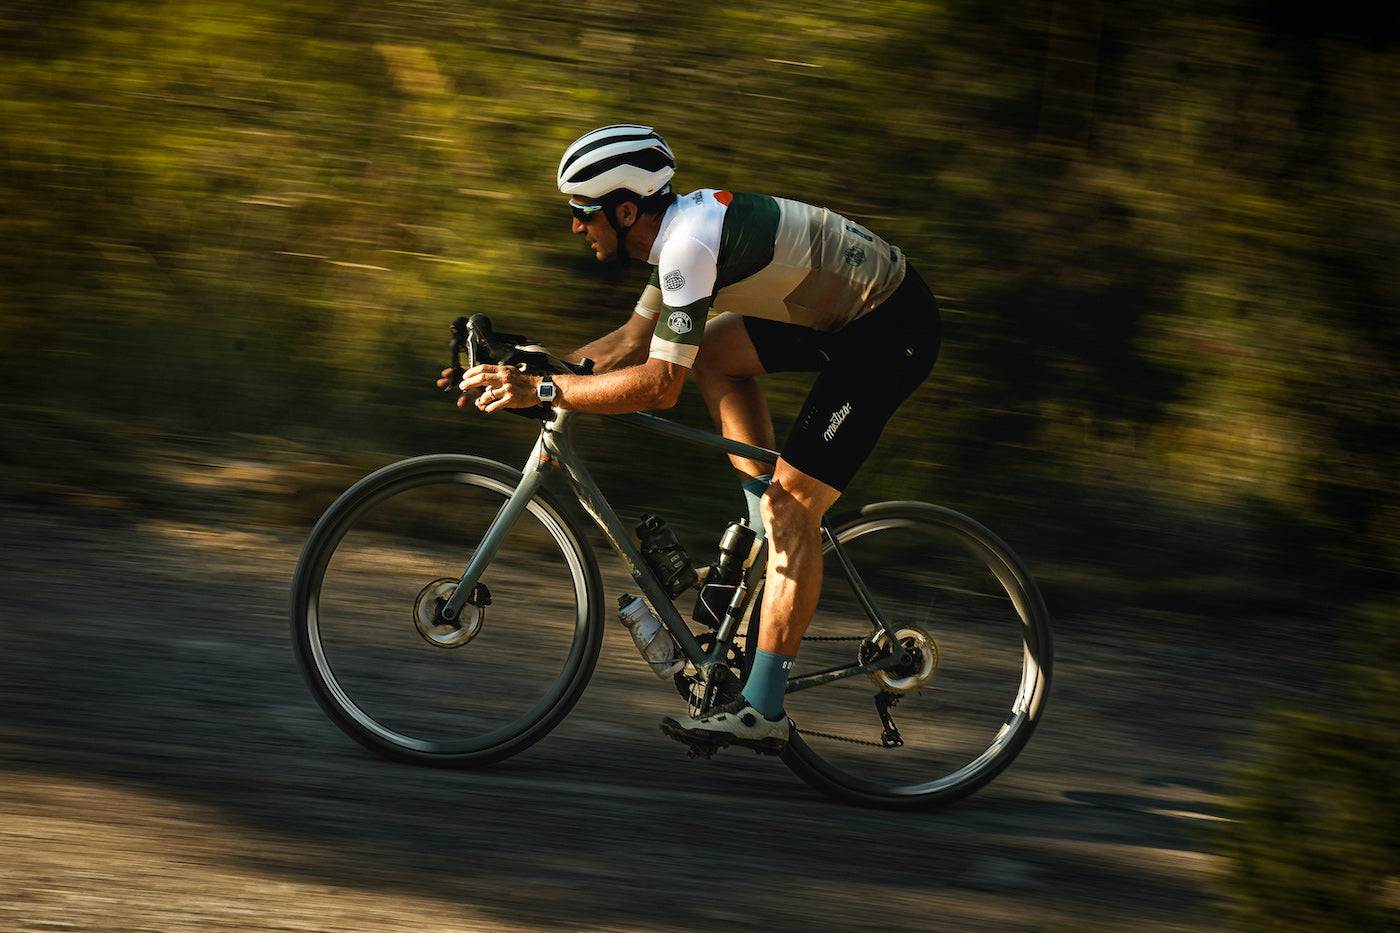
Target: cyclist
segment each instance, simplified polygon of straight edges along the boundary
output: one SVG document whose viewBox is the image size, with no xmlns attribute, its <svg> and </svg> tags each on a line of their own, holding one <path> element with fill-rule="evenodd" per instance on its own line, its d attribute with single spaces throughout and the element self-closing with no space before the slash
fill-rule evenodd
<svg viewBox="0 0 1400 933">
<path fill-rule="evenodd" d="M 616 124 L 587 133 L 566 149 L 558 168 L 557 185 L 570 199 L 572 226 L 602 262 L 645 261 L 655 267 L 634 312 L 622 326 L 574 353 L 595 360 L 594 375 L 531 376 L 503 366 L 477 365 L 461 381 L 462 390 L 481 390 L 474 403 L 485 412 L 543 404 L 595 413 L 620 413 L 672 407 L 692 371 L 717 427 L 726 437 L 774 449 L 774 429 L 757 376 L 790 370 L 818 374 L 771 475 L 764 464 L 732 456 L 749 504 L 752 526 L 766 530 L 769 543 L 759 645 L 740 700 L 701 718 L 665 718 L 662 731 L 703 750 L 735 744 L 777 754 L 788 741 L 784 696 L 788 673 L 815 608 L 822 580 L 821 519 L 870 453 L 892 412 L 927 378 L 939 350 L 941 330 L 935 297 L 901 252 L 859 224 L 827 210 L 787 199 L 704 188 L 680 197 L 670 188 L 676 165 L 671 149 L 651 127 Z"/>
</svg>

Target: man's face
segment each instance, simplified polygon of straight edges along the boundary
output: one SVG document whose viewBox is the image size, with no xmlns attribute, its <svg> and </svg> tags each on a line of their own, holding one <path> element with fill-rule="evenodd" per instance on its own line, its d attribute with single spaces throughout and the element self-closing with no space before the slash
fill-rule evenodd
<svg viewBox="0 0 1400 933">
<path fill-rule="evenodd" d="M 616 232 L 605 216 L 605 211 L 596 200 L 584 197 L 576 196 L 570 199 L 570 205 L 573 211 L 572 229 L 574 233 L 584 236 L 599 261 L 604 263 L 620 261 Z"/>
</svg>

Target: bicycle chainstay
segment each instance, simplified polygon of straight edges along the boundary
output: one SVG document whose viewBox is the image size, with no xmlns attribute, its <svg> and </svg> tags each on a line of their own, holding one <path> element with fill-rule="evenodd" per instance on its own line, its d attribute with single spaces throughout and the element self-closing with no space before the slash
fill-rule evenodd
<svg viewBox="0 0 1400 933">
<path fill-rule="evenodd" d="M 877 748 L 897 748 L 904 744 L 890 711 L 901 699 L 900 695 L 884 690 L 877 692 L 874 699 L 877 714 L 881 720 L 882 730 L 880 742 L 828 733 L 805 730 L 793 723 L 803 735 Z M 869 636 L 809 636 L 803 640 L 829 642 L 852 641 L 863 643 L 857 654 L 859 663 L 865 664 L 875 659 L 875 655 L 867 656 L 867 652 L 876 645 Z"/>
</svg>

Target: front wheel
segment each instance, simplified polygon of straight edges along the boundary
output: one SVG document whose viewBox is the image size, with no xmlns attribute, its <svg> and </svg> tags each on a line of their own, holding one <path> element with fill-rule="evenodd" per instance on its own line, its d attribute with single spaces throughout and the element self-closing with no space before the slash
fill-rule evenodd
<svg viewBox="0 0 1400 933">
<path fill-rule="evenodd" d="M 1039 590 L 1023 563 L 990 531 L 960 513 L 923 503 L 891 502 L 869 506 L 835 520 L 833 530 L 908 656 L 904 664 L 873 674 L 860 674 L 803 689 L 803 674 L 875 661 L 893 651 L 889 634 L 873 626 L 827 540 L 823 592 L 790 678 L 786 707 L 794 727 L 783 760 L 808 783 L 840 799 L 866 806 L 909 809 L 946 805 L 984 786 L 1009 765 L 1030 738 L 1046 704 L 1052 668 L 1051 623 Z"/>
<path fill-rule="evenodd" d="M 525 749 L 555 726 L 578 700 L 597 662 L 603 633 L 603 589 L 595 558 L 576 522 L 541 492 L 533 498 L 481 579 L 480 607 L 466 606 L 460 620 L 445 623 L 439 613 L 488 527 L 520 481 L 520 473 L 495 462 L 459 455 L 438 455 L 399 462 L 366 477 L 338 499 L 317 524 L 304 549 L 292 584 L 291 627 L 298 663 L 320 706 L 343 731 L 370 749 L 391 758 L 423 764 L 467 766 L 486 764 Z"/>
</svg>

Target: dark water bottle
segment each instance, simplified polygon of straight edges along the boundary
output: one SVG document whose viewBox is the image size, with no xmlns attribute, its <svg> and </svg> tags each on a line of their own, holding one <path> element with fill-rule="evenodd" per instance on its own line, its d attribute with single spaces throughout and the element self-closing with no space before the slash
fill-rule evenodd
<svg viewBox="0 0 1400 933">
<path fill-rule="evenodd" d="M 721 539 L 718 558 L 707 570 L 692 618 L 696 621 L 713 628 L 719 626 L 743 576 L 743 565 L 749 555 L 757 534 L 744 519 L 730 523 Z"/>
<path fill-rule="evenodd" d="M 642 555 L 661 582 L 668 595 L 674 598 L 697 583 L 698 576 L 688 555 L 664 520 L 656 516 L 643 514 L 636 528 Z"/>
</svg>

